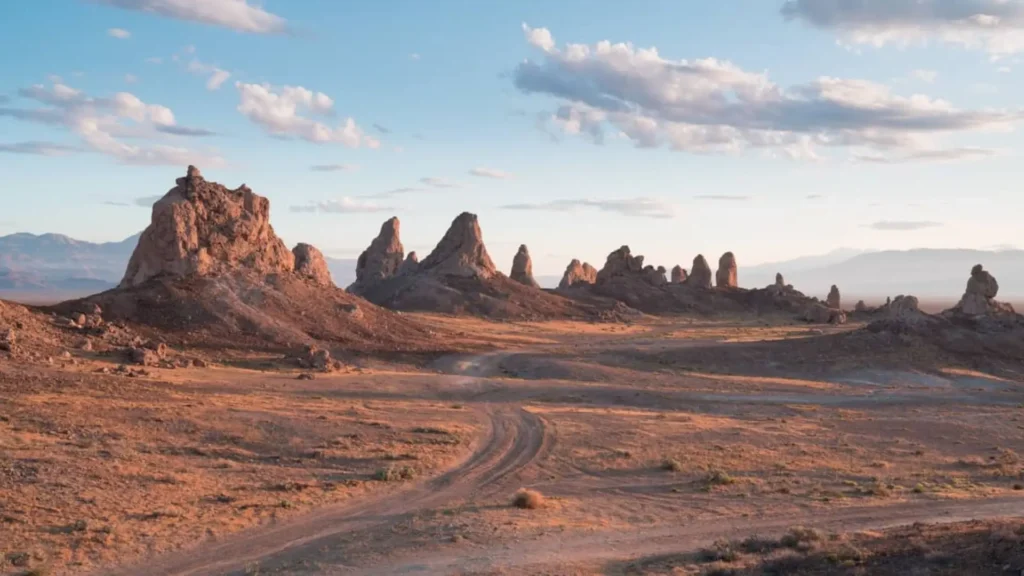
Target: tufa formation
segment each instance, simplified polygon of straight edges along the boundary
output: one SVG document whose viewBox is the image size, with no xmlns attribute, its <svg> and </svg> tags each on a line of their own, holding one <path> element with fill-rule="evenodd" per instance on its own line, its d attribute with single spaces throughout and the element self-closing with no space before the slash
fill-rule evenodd
<svg viewBox="0 0 1024 576">
<path fill-rule="evenodd" d="M 999 290 L 999 285 L 995 278 L 979 264 L 973 267 L 964 294 L 958 304 L 949 312 L 971 316 L 986 316 L 1008 314 L 1013 314 L 1014 310 L 1010 304 L 996 301 L 995 298 Z"/>
<path fill-rule="evenodd" d="M 841 309 L 841 298 L 839 290 L 836 285 L 832 285 L 829 293 L 826 299 L 826 305 L 830 308 L 837 309 Z"/>
<path fill-rule="evenodd" d="M 142 234 L 120 284 L 121 288 L 135 287 L 159 276 L 176 277 L 217 275 L 244 269 L 263 275 L 275 273 L 290 272 L 294 269 L 294 256 L 274 232 L 269 222 L 269 200 L 255 194 L 244 184 L 234 191 L 219 184 L 205 181 L 197 167 L 189 166 L 185 177 L 176 179 L 176 185 L 153 205 L 151 223 Z"/>
<path fill-rule="evenodd" d="M 495 276 L 498 272 L 484 245 L 482 235 L 477 216 L 465 211 L 455 219 L 442 239 L 428 257 L 419 264 L 419 273 L 427 273 L 437 276 L 450 276 L 489 279 Z"/>
<path fill-rule="evenodd" d="M 687 279 L 687 271 L 677 264 L 671 271 L 671 284 L 680 284 L 684 283 Z"/>
<path fill-rule="evenodd" d="M 604 266 L 597 274 L 596 283 L 601 284 L 605 283 L 615 277 L 632 275 L 640 273 L 644 271 L 644 256 L 632 256 L 629 246 L 621 246 L 620 248 L 610 253 L 607 258 Z"/>
<path fill-rule="evenodd" d="M 598 271 L 588 263 L 582 263 L 577 259 L 573 259 L 567 267 L 558 287 L 560 289 L 566 289 L 578 285 L 592 285 L 596 283 Z"/>
<path fill-rule="evenodd" d="M 690 273 L 686 281 L 687 285 L 698 288 L 712 288 L 712 272 L 706 260 L 703 255 L 698 255 L 693 262 Z"/>
<path fill-rule="evenodd" d="M 510 279 L 524 285 L 539 288 L 539 284 L 534 280 L 532 269 L 532 261 L 528 249 L 526 245 L 521 245 L 513 260 L 513 264 L 510 275 Z"/>
<path fill-rule="evenodd" d="M 419 265 L 419 259 L 417 253 L 414 251 L 410 251 L 407 255 L 405 259 L 400 266 L 397 274 L 402 275 L 415 273 Z"/>
<path fill-rule="evenodd" d="M 400 223 L 397 217 L 393 217 L 383 223 L 379 233 L 366 250 L 362 252 L 357 261 L 356 270 L 356 281 L 348 287 L 348 291 L 357 294 L 362 294 L 369 289 L 383 281 L 396 275 L 403 263 L 404 249 L 400 240 Z"/>
<path fill-rule="evenodd" d="M 329 286 L 333 285 L 333 281 L 323 254 L 314 246 L 300 242 L 293 250 L 296 274 L 317 285 L 322 286 Z"/>
<path fill-rule="evenodd" d="M 716 275 L 716 285 L 720 288 L 734 288 L 738 287 L 738 272 L 736 258 L 732 252 L 727 252 L 720 257 L 719 266 Z"/>
</svg>

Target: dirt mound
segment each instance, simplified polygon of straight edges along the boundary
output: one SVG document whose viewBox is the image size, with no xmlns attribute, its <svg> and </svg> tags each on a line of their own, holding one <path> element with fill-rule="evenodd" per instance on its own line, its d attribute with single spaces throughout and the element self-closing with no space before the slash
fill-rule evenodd
<svg viewBox="0 0 1024 576">
<path fill-rule="evenodd" d="M 487 252 L 476 215 L 463 213 L 454 220 L 451 226 L 432 253 L 412 270 L 383 280 L 364 292 L 365 297 L 376 304 L 395 310 L 435 312 L 451 314 L 467 314 L 502 319 L 583 318 L 605 318 L 612 313 L 607 305 L 603 311 L 597 306 L 572 300 L 513 280 L 497 271 Z"/>
<path fill-rule="evenodd" d="M 527 286 L 539 288 L 539 285 L 533 277 L 532 268 L 532 260 L 526 245 L 521 245 L 517 253 L 514 258 L 510 278 L 515 281 Z"/>
<path fill-rule="evenodd" d="M 380 232 L 370 245 L 358 258 L 356 268 L 356 281 L 348 287 L 348 291 L 357 294 L 363 294 L 381 282 L 395 276 L 403 266 L 404 248 L 400 240 L 400 223 L 397 217 L 393 217 L 382 224 Z"/>
<path fill-rule="evenodd" d="M 189 165 L 186 177 L 177 179 L 175 187 L 153 205 L 151 223 L 142 234 L 128 266 L 120 287 L 136 286 L 158 276 L 182 277 L 195 274 L 208 275 L 245 269 L 264 274 L 293 271 L 295 258 L 274 232 L 269 222 L 269 200 L 255 194 L 245 184 L 234 190 L 204 179 L 197 168 Z"/>
<path fill-rule="evenodd" d="M 360 351 L 425 351 L 439 348 L 438 341 L 430 330 L 414 321 L 378 307 L 339 288 L 323 286 L 292 273 L 264 276 L 243 269 L 229 274 L 180 278 L 160 277 L 138 286 L 113 290 L 80 300 L 62 303 L 54 307 L 54 311 L 65 312 L 91 305 L 102 306 L 105 318 L 131 324 L 138 330 L 174 339 L 186 346 L 216 346 L 229 349 L 294 347 L 319 341 L 344 346 L 348 349 Z"/>
</svg>

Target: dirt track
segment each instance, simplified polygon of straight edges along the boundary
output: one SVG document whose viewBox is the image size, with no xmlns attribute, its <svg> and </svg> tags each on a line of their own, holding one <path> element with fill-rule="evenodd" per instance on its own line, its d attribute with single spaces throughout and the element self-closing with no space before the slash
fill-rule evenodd
<svg viewBox="0 0 1024 576">
<path fill-rule="evenodd" d="M 510 354 L 498 353 L 475 357 L 446 359 L 437 365 L 449 374 L 434 391 L 440 398 L 470 400 L 486 432 L 470 445 L 468 455 L 457 465 L 438 477 L 361 504 L 327 509 L 235 536 L 210 545 L 114 573 L 171 575 L 248 574 L 258 565 L 259 573 L 373 574 L 494 572 L 530 574 L 540 569 L 573 572 L 581 566 L 593 571 L 604 564 L 696 549 L 716 539 L 757 534 L 770 537 L 798 524 L 834 531 L 877 529 L 916 522 L 945 522 L 1024 515 L 1024 498 L 1005 497 L 960 501 L 905 502 L 883 506 L 867 505 L 825 510 L 712 519 L 649 527 L 638 525 L 625 529 L 548 533 L 542 538 L 485 541 L 449 548 L 425 546 L 414 537 L 394 539 L 392 526 L 416 521 L 450 505 L 492 507 L 519 487 L 524 471 L 540 469 L 556 438 L 541 415 L 532 412 L 522 403 L 537 393 L 536 389 L 514 389 L 502 382 L 488 378 Z M 583 489 L 592 477 L 553 479 L 565 493 Z M 349 552 L 354 542 L 379 542 L 370 554 Z M 600 478 L 605 487 L 614 487 L 614 475 Z"/>
</svg>

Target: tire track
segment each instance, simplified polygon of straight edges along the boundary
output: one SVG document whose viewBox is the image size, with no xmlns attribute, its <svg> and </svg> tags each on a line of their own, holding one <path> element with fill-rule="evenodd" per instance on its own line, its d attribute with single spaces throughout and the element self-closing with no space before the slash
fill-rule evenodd
<svg viewBox="0 0 1024 576">
<path fill-rule="evenodd" d="M 543 419 L 519 407 L 485 406 L 479 410 L 486 416 L 488 424 L 485 436 L 468 458 L 449 471 L 424 483 L 362 504 L 330 508 L 230 537 L 223 542 L 202 546 L 197 549 L 120 570 L 96 572 L 105 576 L 190 576 L 222 574 L 244 569 L 246 565 L 257 562 L 263 565 L 286 564 L 311 555 L 340 537 L 358 531 L 395 523 L 412 514 L 470 497 L 489 496 L 508 488 L 503 485 L 538 458 L 547 443 Z"/>
</svg>

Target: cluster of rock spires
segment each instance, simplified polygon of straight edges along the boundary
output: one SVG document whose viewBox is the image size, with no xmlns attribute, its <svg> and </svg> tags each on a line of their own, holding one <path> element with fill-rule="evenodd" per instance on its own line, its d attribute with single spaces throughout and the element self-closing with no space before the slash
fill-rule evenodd
<svg viewBox="0 0 1024 576">
<path fill-rule="evenodd" d="M 558 289 L 563 290 L 582 285 L 592 285 L 596 283 L 598 271 L 593 266 L 586 262 L 582 263 L 577 259 L 573 259 L 567 267 L 559 284 Z"/>
<path fill-rule="evenodd" d="M 264 275 L 294 272 L 318 284 L 331 285 L 330 275 L 322 254 L 312 246 L 300 244 L 291 252 L 276 235 L 269 221 L 269 200 L 252 192 L 245 184 L 233 191 L 217 183 L 205 181 L 197 167 L 189 166 L 185 177 L 176 179 L 176 185 L 154 204 L 150 224 L 142 234 L 120 285 L 121 289 L 139 286 L 154 278 L 161 277 L 211 276 L 244 270 Z"/>
</svg>

